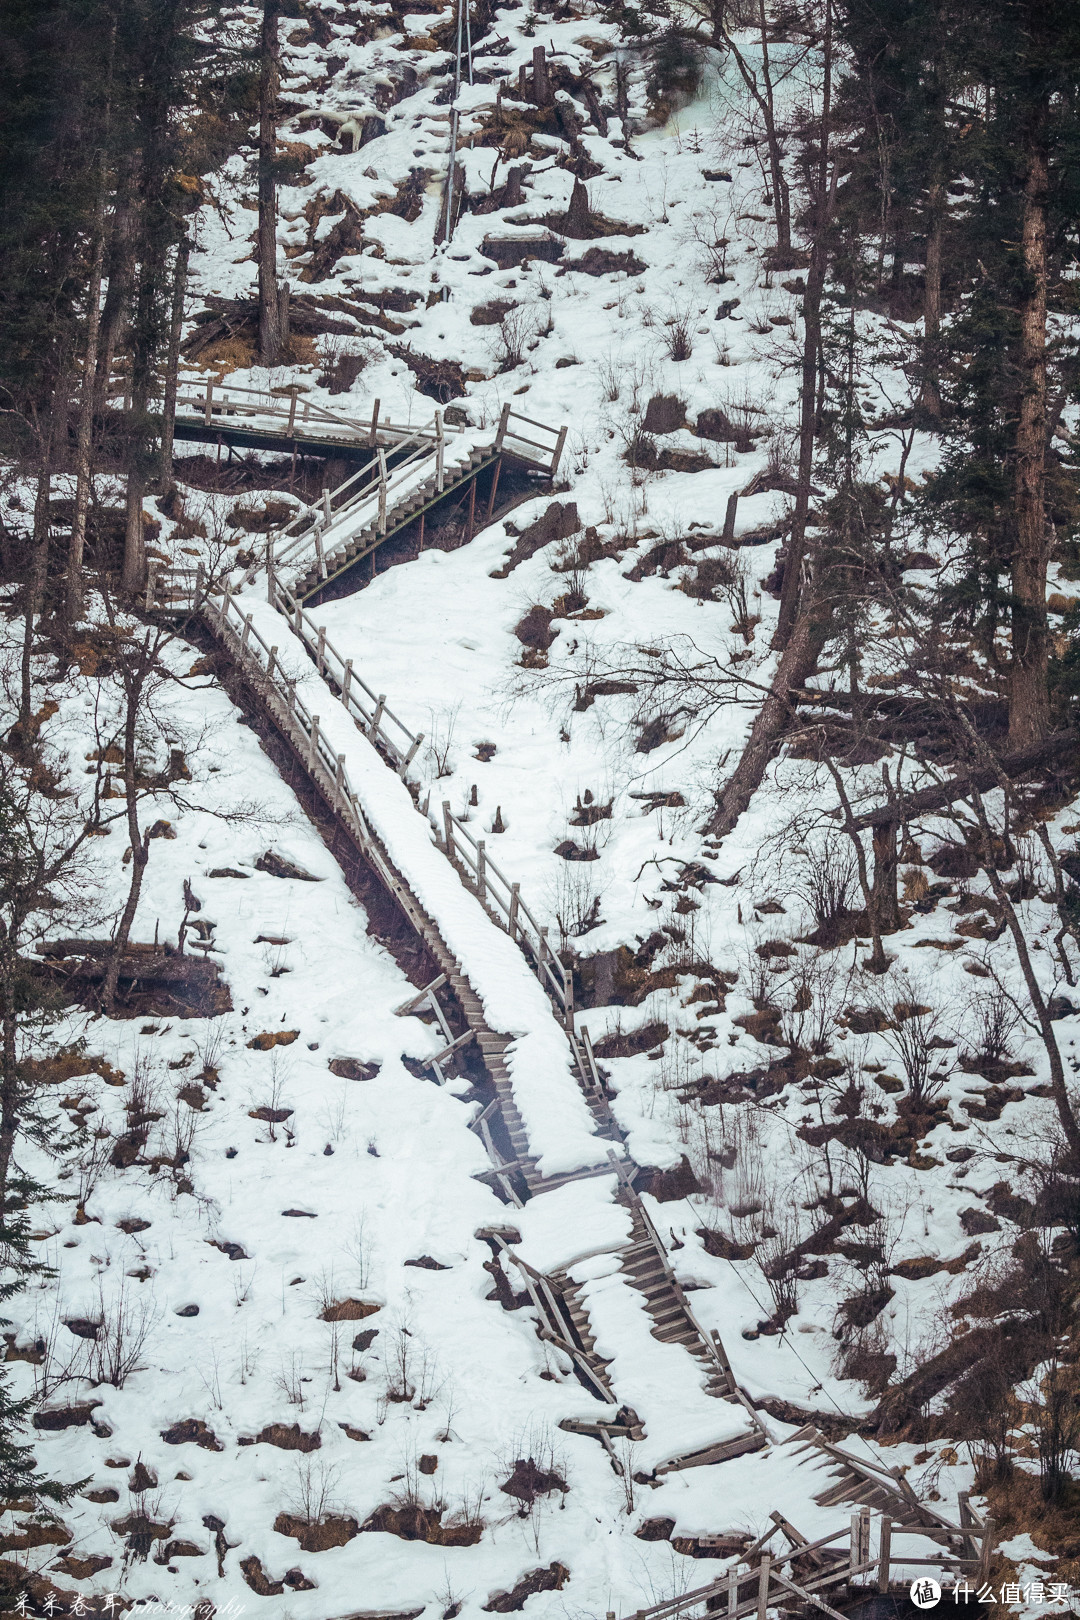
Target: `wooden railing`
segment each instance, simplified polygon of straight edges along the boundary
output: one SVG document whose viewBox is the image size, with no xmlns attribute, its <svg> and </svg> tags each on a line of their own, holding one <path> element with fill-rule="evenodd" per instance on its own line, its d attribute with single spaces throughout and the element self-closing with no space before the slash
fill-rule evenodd
<svg viewBox="0 0 1080 1620">
<path fill-rule="evenodd" d="M 284 528 L 268 536 L 266 559 L 267 572 L 301 569 L 312 560 L 316 561 L 320 578 L 326 578 L 326 541 L 329 529 L 348 522 L 349 532 L 341 534 L 337 543 L 343 545 L 367 523 L 372 525 L 379 536 L 384 534 L 396 508 L 417 487 L 418 475 L 430 470 L 438 494 L 443 492 L 446 484 L 445 454 L 446 440 L 442 425 L 442 412 L 437 412 L 434 440 L 428 433 L 416 433 L 396 444 L 396 451 L 409 450 L 407 457 L 388 470 L 385 449 L 377 449 L 374 456 L 334 490 L 324 490 L 320 507 L 305 509 L 314 519 L 302 533 L 288 537 L 285 543 L 277 538 L 296 526 L 295 515 Z"/>
<path fill-rule="evenodd" d="M 441 826 L 432 818 L 438 844 L 458 868 L 487 909 L 510 935 L 533 959 L 537 977 L 570 1022 L 573 1014 L 573 987 L 572 976 L 548 941 L 549 927 L 540 924 L 520 894 L 520 884 L 507 878 L 488 853 L 485 840 L 474 838 L 460 818 L 452 813 L 449 801 L 443 801 Z"/>
<path fill-rule="evenodd" d="M 764 1620 L 770 1607 L 790 1606 L 793 1596 L 837 1620 L 845 1618 L 819 1595 L 826 1588 L 875 1575 L 878 1592 L 887 1594 L 896 1568 L 934 1567 L 969 1581 L 976 1590 L 987 1578 L 994 1542 L 993 1520 L 981 1521 L 965 1497 L 961 1497 L 961 1513 L 969 1522 L 952 1528 L 964 1539 L 964 1552 L 925 1556 L 907 1556 L 894 1551 L 896 1537 L 933 1535 L 926 1527 L 896 1523 L 888 1513 L 878 1515 L 878 1552 L 871 1555 L 872 1509 L 864 1506 L 851 1514 L 850 1524 L 814 1541 L 806 1540 L 780 1512 L 772 1513 L 773 1526 L 749 1548 L 740 1561 L 716 1581 L 626 1616 L 624 1620 L 692 1620 L 707 1615 L 736 1620 L 751 1616 Z M 783 1552 L 768 1552 L 768 1545 L 778 1533 L 790 1544 Z M 798 1582 L 782 1569 L 798 1560 L 806 1571 Z M 617 1620 L 609 1611 L 608 1620 Z"/>
</svg>

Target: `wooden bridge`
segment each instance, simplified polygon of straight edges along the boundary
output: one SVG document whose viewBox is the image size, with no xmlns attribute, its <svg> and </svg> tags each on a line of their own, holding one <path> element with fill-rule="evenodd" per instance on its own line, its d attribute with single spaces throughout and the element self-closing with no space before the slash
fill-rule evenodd
<svg viewBox="0 0 1080 1620">
<path fill-rule="evenodd" d="M 432 838 L 486 914 L 523 952 L 567 1034 L 575 1074 L 598 1137 L 610 1141 L 606 1162 L 552 1176 L 541 1172 L 515 1099 L 507 1037 L 487 1027 L 482 1001 L 439 928 L 397 869 L 349 780 L 345 754 L 335 752 L 281 657 L 280 646 L 309 658 L 326 689 L 399 776 L 406 780 L 421 742 L 338 652 L 289 584 L 280 541 L 266 585 L 282 634 L 278 645 L 261 636 L 236 589 L 210 583 L 201 569 L 151 568 L 146 610 L 196 618 L 206 626 L 246 688 L 252 704 L 285 742 L 345 837 L 404 914 L 439 971 L 397 1011 L 430 1010 L 444 1043 L 425 1063 L 439 1084 L 459 1049 L 474 1044 L 490 1081 L 491 1100 L 472 1122 L 492 1161 L 487 1173 L 511 1209 L 573 1180 L 600 1175 L 618 1175 L 617 1199 L 631 1214 L 627 1242 L 601 1251 L 619 1260 L 621 1277 L 643 1297 L 654 1339 L 684 1347 L 700 1366 L 704 1391 L 740 1410 L 735 1435 L 663 1461 L 654 1474 L 707 1465 L 766 1447 L 772 1439 L 763 1418 L 738 1384 L 718 1333 L 704 1330 L 675 1275 L 669 1253 L 633 1183 L 638 1173 L 614 1117 L 587 1030 L 574 1019 L 573 977 L 514 883 L 444 802 L 429 820 Z M 817 1501 L 861 1503 L 849 1527 L 811 1544 L 779 1514 L 773 1526 L 721 1580 L 636 1614 L 632 1620 L 681 1620 L 719 1612 L 734 1620 L 795 1602 L 838 1615 L 820 1594 L 826 1588 L 850 1589 L 873 1576 L 886 1591 L 896 1566 L 927 1566 L 973 1576 L 986 1570 L 993 1544 L 993 1523 L 982 1524 L 965 1501 L 957 1524 L 919 1502 L 898 1470 L 872 1464 L 828 1443 L 811 1427 L 789 1441 L 794 1456 L 804 1451 L 839 1475 Z M 568 1272 L 544 1275 L 516 1252 L 514 1228 L 483 1231 L 531 1296 L 539 1334 L 565 1356 L 575 1375 L 603 1406 L 595 1421 L 567 1420 L 566 1427 L 596 1436 L 620 1472 L 612 1438 L 645 1436 L 642 1420 L 625 1404 L 612 1416 L 619 1398 L 606 1361 L 597 1352 L 587 1305 Z M 313 554 L 329 570 L 334 554 L 325 541 L 333 522 L 323 525 L 321 554 L 311 526 L 287 540 L 292 574 Z M 901 1556 L 893 1540 L 906 1535 L 930 1542 L 930 1556 Z M 433 434 L 412 465 L 437 457 L 440 440 Z M 394 490 L 403 505 L 419 491 L 405 479 Z M 871 1556 L 871 1519 L 878 1518 L 877 1551 Z M 386 477 L 386 522 L 394 510 Z M 769 1547 L 778 1534 L 787 1539 L 787 1550 Z M 342 515 L 350 508 L 347 490 L 336 510 Z"/>
<path fill-rule="evenodd" d="M 226 386 L 209 379 L 199 384 L 180 382 L 176 394 L 175 435 L 177 439 L 293 453 L 304 452 L 361 463 L 335 488 L 325 488 L 317 506 L 302 506 L 268 541 L 268 567 L 284 577 L 301 603 L 369 557 L 381 544 L 418 521 L 422 546 L 426 514 L 452 496 L 468 497 L 466 539 L 471 539 L 475 523 L 477 486 L 481 474 L 490 473 L 486 517 L 491 517 L 504 458 L 550 481 L 556 476 L 568 428 L 553 428 L 504 406 L 496 430 L 446 424 L 442 409 L 435 410 L 433 423 L 420 427 L 396 423 L 381 414 L 381 401 L 375 400 L 369 417 L 345 416 L 307 398 L 295 387 L 266 391 Z"/>
</svg>

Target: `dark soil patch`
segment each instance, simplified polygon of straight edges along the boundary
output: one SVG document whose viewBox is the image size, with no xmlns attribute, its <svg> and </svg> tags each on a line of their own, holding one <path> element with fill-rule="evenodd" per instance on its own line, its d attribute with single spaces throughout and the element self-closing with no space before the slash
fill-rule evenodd
<svg viewBox="0 0 1080 1620">
<path fill-rule="evenodd" d="M 302 1549 L 307 1552 L 317 1552 L 344 1545 L 356 1536 L 360 1528 L 356 1520 L 349 1516 L 341 1515 L 330 1515 L 314 1523 L 300 1517 L 282 1512 L 275 1520 L 273 1529 L 280 1534 L 292 1537 L 298 1541 Z"/>
<path fill-rule="evenodd" d="M 570 1571 L 559 1562 L 554 1562 L 549 1566 L 529 1572 L 509 1591 L 494 1595 L 482 1608 L 482 1612 L 504 1614 L 522 1610 L 528 1597 L 541 1592 L 561 1591 L 570 1579 Z"/>
<path fill-rule="evenodd" d="M 400 1507 L 386 1505 L 377 1509 L 362 1526 L 364 1531 L 380 1531 L 392 1534 L 408 1541 L 421 1541 L 438 1546 L 473 1546 L 480 1541 L 484 1526 L 479 1523 L 456 1523 L 443 1524 L 443 1512 L 426 1509 L 418 1505 L 408 1505 Z"/>
</svg>

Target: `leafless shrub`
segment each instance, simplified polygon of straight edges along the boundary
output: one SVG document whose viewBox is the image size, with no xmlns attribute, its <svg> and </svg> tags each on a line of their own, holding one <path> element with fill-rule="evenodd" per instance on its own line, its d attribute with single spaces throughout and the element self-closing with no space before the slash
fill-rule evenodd
<svg viewBox="0 0 1080 1620">
<path fill-rule="evenodd" d="M 984 988 L 977 988 L 970 997 L 966 1008 L 968 1029 L 972 1050 L 971 1055 L 992 1065 L 1001 1064 L 1009 1060 L 1011 1042 L 1024 1020 L 1014 1001 L 1000 983 Z"/>
<path fill-rule="evenodd" d="M 598 880 L 593 862 L 581 861 L 562 861 L 555 875 L 554 911 L 563 940 L 580 938 L 603 923 L 601 910 L 604 887 Z"/>
<path fill-rule="evenodd" d="M 535 309 L 522 305 L 515 305 L 504 313 L 489 342 L 492 357 L 500 372 L 507 372 L 521 364 L 529 348 L 534 345 L 541 331 L 541 321 Z"/>
<path fill-rule="evenodd" d="M 453 775 L 454 766 L 451 760 L 457 721 L 461 706 L 460 702 L 440 711 L 430 710 L 427 753 L 437 778 Z"/>
<path fill-rule="evenodd" d="M 682 362 L 691 358 L 693 351 L 693 334 L 696 318 L 695 312 L 688 307 L 673 305 L 670 312 L 663 322 L 663 343 L 669 357 L 676 362 Z"/>
<path fill-rule="evenodd" d="M 103 1283 L 99 1283 L 100 1323 L 96 1337 L 89 1344 L 92 1382 L 99 1384 L 107 1383 L 118 1389 L 123 1388 L 128 1377 L 138 1369 L 146 1343 L 161 1317 L 162 1311 L 149 1296 L 139 1293 L 133 1298 L 124 1278 L 115 1291 L 107 1300 Z"/>
<path fill-rule="evenodd" d="M 315 1526 L 341 1510 L 337 1495 L 339 1474 L 338 1467 L 322 1457 L 311 1454 L 302 1454 L 296 1458 L 295 1473 L 290 1502 L 291 1511 L 306 1524 Z"/>
<path fill-rule="evenodd" d="M 826 927 L 850 911 L 857 885 L 856 862 L 849 845 L 834 837 L 809 837 L 798 853 L 798 864 L 790 881 L 791 892 L 806 904 L 818 928 Z"/>
<path fill-rule="evenodd" d="M 310 1378 L 305 1372 L 305 1361 L 302 1353 L 293 1351 L 286 1360 L 283 1356 L 274 1382 L 289 1403 L 303 1412 L 305 1406 L 306 1398 L 305 1384 L 310 1382 Z"/>
<path fill-rule="evenodd" d="M 734 234 L 733 210 L 730 204 L 726 208 L 713 204 L 692 217 L 689 233 L 690 239 L 698 245 L 701 267 L 708 282 L 715 285 L 722 285 L 730 279 L 727 270 L 727 258 Z"/>
<path fill-rule="evenodd" d="M 940 1089 L 948 1075 L 948 1069 L 940 1067 L 940 1052 L 952 1043 L 938 1034 L 943 1022 L 942 1012 L 921 998 L 927 993 L 926 986 L 904 971 L 896 976 L 894 987 L 898 993 L 889 1027 L 881 1035 L 900 1061 L 907 1082 L 909 1099 L 917 1107 L 930 1102 Z"/>
</svg>

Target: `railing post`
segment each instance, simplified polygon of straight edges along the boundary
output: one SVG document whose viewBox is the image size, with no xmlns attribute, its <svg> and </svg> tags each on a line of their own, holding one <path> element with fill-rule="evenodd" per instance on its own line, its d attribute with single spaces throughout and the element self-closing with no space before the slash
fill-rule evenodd
<svg viewBox="0 0 1080 1620">
<path fill-rule="evenodd" d="M 290 436 L 293 431 L 295 422 L 297 398 L 297 388 L 294 386 L 290 388 L 290 406 L 287 428 L 287 432 Z"/>
<path fill-rule="evenodd" d="M 324 553 L 322 537 L 323 531 L 323 520 L 319 519 L 314 526 L 314 539 L 319 575 L 320 579 L 325 579 L 327 574 L 324 558 Z"/>
<path fill-rule="evenodd" d="M 369 737 L 374 740 L 379 730 L 383 713 L 385 708 L 386 694 L 379 694 L 369 727 Z"/>
<path fill-rule="evenodd" d="M 443 416 L 441 410 L 436 410 L 435 415 L 436 439 L 436 478 L 437 492 L 441 494 L 444 489 L 444 443 Z"/>
<path fill-rule="evenodd" d="M 278 648 L 276 644 L 271 646 L 268 657 L 266 669 L 266 675 L 268 682 L 272 681 L 276 663 Z"/>
<path fill-rule="evenodd" d="M 344 705 L 348 708 L 353 672 L 353 660 L 350 658 L 345 660 L 341 691 L 341 698 Z"/>
<path fill-rule="evenodd" d="M 727 1612 L 728 1620 L 732 1620 L 738 1607 L 738 1590 L 739 1580 L 738 1567 L 729 1569 L 727 1576 Z"/>
<path fill-rule="evenodd" d="M 241 651 L 246 652 L 252 626 L 253 615 L 249 613 L 244 616 L 244 625 L 241 637 Z"/>
<path fill-rule="evenodd" d="M 508 918 L 508 927 L 511 939 L 516 940 L 517 928 L 517 918 L 520 899 L 520 882 L 513 882 L 511 886 L 511 891 Z"/>
<path fill-rule="evenodd" d="M 335 779 L 337 791 L 339 796 L 343 795 L 344 789 L 344 776 L 345 754 L 341 753 L 336 756 L 336 768 Z"/>
<path fill-rule="evenodd" d="M 330 491 L 329 487 L 325 486 L 322 489 L 322 503 L 325 525 L 329 526 L 331 518 Z"/>
<path fill-rule="evenodd" d="M 382 534 L 386 533 L 387 487 L 386 453 L 381 447 L 378 451 L 379 477 L 378 512 L 377 532 Z"/>
<path fill-rule="evenodd" d="M 548 951 L 548 925 L 539 927 L 539 935 L 537 951 L 537 975 L 543 985 L 544 979 L 544 964 L 546 955 Z"/>
<path fill-rule="evenodd" d="M 380 400 L 376 399 L 374 403 L 371 422 L 370 433 L 370 445 L 375 447 L 377 438 L 377 431 L 380 408 Z"/>
<path fill-rule="evenodd" d="M 975 1578 L 977 1586 L 981 1586 L 988 1579 L 990 1564 L 994 1548 L 994 1536 L 995 1522 L 992 1518 L 988 1517 L 984 1520 L 982 1542 L 976 1576 Z"/>
<path fill-rule="evenodd" d="M 404 757 L 400 768 L 399 775 L 404 779 L 408 769 L 423 740 L 423 733 L 415 735 Z"/>
<path fill-rule="evenodd" d="M 192 605 L 196 607 L 203 601 L 205 589 L 205 571 L 203 563 L 201 562 L 197 565 L 196 572 L 196 590 L 195 601 Z"/>
<path fill-rule="evenodd" d="M 771 1555 L 763 1552 L 759 1572 L 759 1579 L 757 1599 L 757 1620 L 767 1620 L 768 1599 L 771 1570 Z"/>
<path fill-rule="evenodd" d="M 508 401 L 503 405 L 495 441 L 495 448 L 501 451 L 508 426 L 508 420 L 511 412 L 511 408 Z"/>
<path fill-rule="evenodd" d="M 204 419 L 207 426 L 211 425 L 212 415 L 212 399 L 213 383 L 211 378 L 207 378 L 205 393 L 205 406 Z"/>
<path fill-rule="evenodd" d="M 453 822 L 450 801 L 444 799 L 442 803 L 445 845 L 445 851 L 448 857 L 452 859 L 454 851 Z"/>
<path fill-rule="evenodd" d="M 850 1528 L 849 1561 L 852 1568 L 864 1565 L 869 1561 L 870 1527 L 870 1508 L 863 1507 L 851 1514 Z"/>
<path fill-rule="evenodd" d="M 152 559 L 149 564 L 147 575 L 147 582 L 145 600 L 145 611 L 150 612 L 154 607 L 155 603 L 154 598 L 157 576 L 161 565 L 156 559 Z"/>
<path fill-rule="evenodd" d="M 302 638 L 303 632 L 303 609 L 298 600 L 294 604 L 294 612 L 293 616 L 295 633 Z"/>
<path fill-rule="evenodd" d="M 318 748 L 320 732 L 319 716 L 314 714 L 311 717 L 311 728 L 308 753 L 309 761 L 309 769 L 314 770 L 318 760 Z"/>
<path fill-rule="evenodd" d="M 325 626 L 319 626 L 317 630 L 316 660 L 318 673 L 322 676 L 325 672 L 325 654 L 326 632 Z"/>
<path fill-rule="evenodd" d="M 892 1521 L 887 1515 L 883 1515 L 880 1522 L 879 1547 L 878 1592 L 884 1594 L 888 1593 L 890 1582 L 891 1544 Z"/>
<path fill-rule="evenodd" d="M 223 628 L 226 622 L 230 603 L 231 591 L 231 587 L 226 585 L 222 594 L 220 613 L 219 618 L 220 624 Z"/>
<path fill-rule="evenodd" d="M 483 904 L 485 898 L 486 880 L 486 852 L 484 839 L 477 842 L 477 885 L 479 898 Z"/>
<path fill-rule="evenodd" d="M 567 426 L 563 425 L 560 429 L 549 469 L 550 476 L 554 477 L 560 461 L 568 431 Z"/>
</svg>

